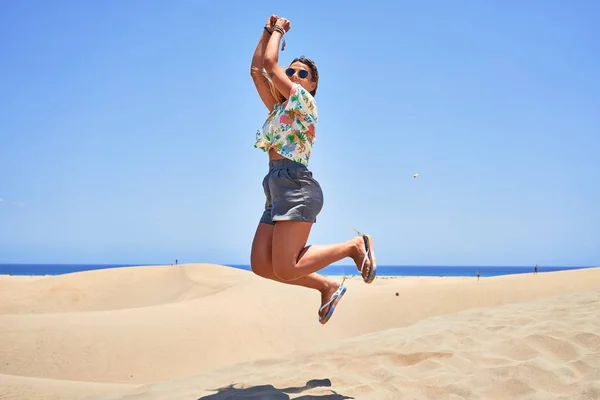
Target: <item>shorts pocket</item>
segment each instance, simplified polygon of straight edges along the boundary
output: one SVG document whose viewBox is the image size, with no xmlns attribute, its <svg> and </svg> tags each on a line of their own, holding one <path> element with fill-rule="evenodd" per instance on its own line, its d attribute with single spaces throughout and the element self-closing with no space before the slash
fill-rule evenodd
<svg viewBox="0 0 600 400">
<path fill-rule="evenodd" d="M 296 168 L 285 168 L 282 172 L 282 173 L 286 178 L 289 185 L 295 188 L 300 189 L 302 188 L 302 178 L 299 174 L 301 171 Z"/>
<path fill-rule="evenodd" d="M 301 187 L 300 183 L 296 178 L 295 180 L 293 176 L 287 168 L 283 168 L 273 172 L 269 179 L 269 184 L 272 190 L 281 193 L 292 190 L 294 191 L 302 188 Z"/>
<path fill-rule="evenodd" d="M 296 187 L 301 188 L 307 184 L 313 181 L 313 176 L 312 172 L 306 169 L 300 168 L 287 168 L 286 171 L 290 181 L 294 183 Z"/>
</svg>

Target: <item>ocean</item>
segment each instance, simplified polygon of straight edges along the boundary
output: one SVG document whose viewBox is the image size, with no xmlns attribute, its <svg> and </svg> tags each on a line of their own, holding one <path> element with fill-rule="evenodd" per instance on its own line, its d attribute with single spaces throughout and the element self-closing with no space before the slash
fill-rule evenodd
<svg viewBox="0 0 600 400">
<path fill-rule="evenodd" d="M 378 269 L 378 276 L 437 276 L 470 277 L 476 276 L 478 271 L 481 277 L 486 277 L 515 274 L 534 273 L 534 266 L 408 266 L 380 265 Z M 6 274 L 11 275 L 57 275 L 83 271 L 140 265 L 125 264 L 0 264 L 0 275 Z M 320 271 L 320 273 L 327 276 L 344 276 L 359 275 L 355 266 L 331 265 Z M 538 266 L 538 273 L 586 268 L 590 268 L 590 266 L 567 267 L 563 266 Z M 244 270 L 251 270 L 249 265 L 239 265 L 223 264 L 228 266 Z M 163 265 L 161 264 L 143 264 L 147 265 Z M 171 267 L 169 264 L 164 267 Z"/>
</svg>

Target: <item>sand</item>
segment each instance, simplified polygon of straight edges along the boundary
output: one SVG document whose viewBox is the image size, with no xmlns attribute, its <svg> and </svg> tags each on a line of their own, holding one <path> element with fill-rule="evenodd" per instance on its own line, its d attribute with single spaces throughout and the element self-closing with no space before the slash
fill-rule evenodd
<svg viewBox="0 0 600 400">
<path fill-rule="evenodd" d="M 173 265 L 110 269 L 44 277 L 0 276 L 0 400 L 11 399 L 150 399 L 329 399 L 600 399 L 600 268 L 485 278 L 439 278 L 417 277 L 379 278 L 370 286 L 355 278 L 346 281 L 349 290 L 327 326 L 318 324 L 319 293 L 262 279 L 249 272 L 210 264 Z"/>
</svg>

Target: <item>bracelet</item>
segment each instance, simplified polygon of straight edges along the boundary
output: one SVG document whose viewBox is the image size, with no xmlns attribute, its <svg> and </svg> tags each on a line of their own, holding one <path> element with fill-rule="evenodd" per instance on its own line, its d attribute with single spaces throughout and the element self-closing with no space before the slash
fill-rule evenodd
<svg viewBox="0 0 600 400">
<path fill-rule="evenodd" d="M 265 25 L 264 29 L 268 34 L 272 34 L 273 31 L 269 30 Z"/>
<path fill-rule="evenodd" d="M 285 37 L 284 39 L 285 32 L 281 26 L 277 25 L 275 25 L 274 30 L 275 31 L 279 32 L 282 36 L 282 40 L 281 51 L 284 51 L 285 49 L 286 42 L 285 41 Z"/>
</svg>

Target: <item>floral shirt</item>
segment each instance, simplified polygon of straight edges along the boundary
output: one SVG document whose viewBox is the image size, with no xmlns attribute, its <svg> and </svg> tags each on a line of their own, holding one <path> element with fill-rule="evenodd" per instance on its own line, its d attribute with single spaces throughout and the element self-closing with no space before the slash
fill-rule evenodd
<svg viewBox="0 0 600 400">
<path fill-rule="evenodd" d="M 255 147 L 267 152 L 272 148 L 279 154 L 289 159 L 307 166 L 312 151 L 312 147 L 316 139 L 315 130 L 318 118 L 316 102 L 311 94 L 299 84 L 294 83 L 288 101 L 282 104 L 276 104 L 274 108 L 263 125 L 262 130 L 257 131 Z"/>
</svg>

